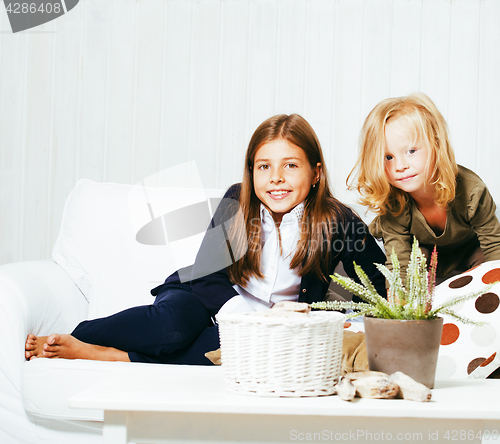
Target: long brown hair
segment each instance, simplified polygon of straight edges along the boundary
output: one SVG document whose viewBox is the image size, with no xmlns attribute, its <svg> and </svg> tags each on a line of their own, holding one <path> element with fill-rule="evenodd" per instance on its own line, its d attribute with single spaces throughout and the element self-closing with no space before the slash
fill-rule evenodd
<svg viewBox="0 0 500 444">
<path fill-rule="evenodd" d="M 458 170 L 445 119 L 430 98 L 421 92 L 404 97 L 390 98 L 382 101 L 370 112 L 365 121 L 360 135 L 360 153 L 356 164 L 346 180 L 350 189 L 356 189 L 361 195 L 360 203 L 368 207 L 373 211 L 382 215 L 389 212 L 397 216 L 403 211 L 408 201 L 407 193 L 391 185 L 388 180 L 384 165 L 385 151 L 385 127 L 389 121 L 401 119 L 409 135 L 428 146 L 429 154 L 426 169 L 427 183 L 436 189 L 436 203 L 444 207 L 455 198 L 456 177 Z"/>
<path fill-rule="evenodd" d="M 319 141 L 313 129 L 305 119 L 296 113 L 290 115 L 277 115 L 266 120 L 255 131 L 250 141 L 246 154 L 244 172 L 239 201 L 244 219 L 244 224 L 234 224 L 229 231 L 232 246 L 236 248 L 237 257 L 242 258 L 228 267 L 228 276 L 233 283 L 244 286 L 252 276 L 262 278 L 261 261 L 261 244 L 260 201 L 254 192 L 253 167 L 256 152 L 264 144 L 280 139 L 285 140 L 303 149 L 312 168 L 316 168 L 317 164 L 321 164 L 319 180 L 311 189 L 305 201 L 305 206 L 301 226 L 301 236 L 298 242 L 296 251 L 291 261 L 290 268 L 296 270 L 301 277 L 311 272 L 326 282 L 328 269 L 332 254 L 331 247 L 332 238 L 338 230 L 338 223 L 344 220 L 345 206 L 333 197 L 329 184 L 327 171 Z M 247 249 L 246 254 L 242 249 Z"/>
</svg>

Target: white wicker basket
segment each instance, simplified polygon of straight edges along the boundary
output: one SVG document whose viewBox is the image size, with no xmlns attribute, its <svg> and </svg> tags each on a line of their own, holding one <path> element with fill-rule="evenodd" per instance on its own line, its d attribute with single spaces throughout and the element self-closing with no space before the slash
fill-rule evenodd
<svg viewBox="0 0 500 444">
<path fill-rule="evenodd" d="M 219 326 L 222 366 L 224 370 L 226 390 L 233 393 L 251 394 L 263 396 L 286 396 L 293 397 L 331 395 L 335 392 L 334 386 L 340 377 L 342 351 L 344 315 L 337 312 L 309 312 L 311 313 L 287 318 L 283 317 L 261 316 L 256 313 L 234 314 L 220 314 L 216 316 Z"/>
</svg>

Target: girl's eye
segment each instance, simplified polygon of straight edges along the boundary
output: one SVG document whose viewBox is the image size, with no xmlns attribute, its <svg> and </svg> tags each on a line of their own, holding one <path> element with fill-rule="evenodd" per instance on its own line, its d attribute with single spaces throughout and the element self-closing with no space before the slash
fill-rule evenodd
<svg viewBox="0 0 500 444">
<path fill-rule="evenodd" d="M 288 168 L 293 168 L 291 169 L 296 168 L 298 167 L 296 164 L 290 163 L 285 166 Z"/>
<path fill-rule="evenodd" d="M 393 156 L 390 155 L 386 155 L 385 158 L 386 161 L 388 161 L 392 160 Z"/>
<path fill-rule="evenodd" d="M 410 149 L 408 151 L 409 154 L 414 154 L 417 150 L 414 148 Z"/>
<path fill-rule="evenodd" d="M 261 165 L 260 166 L 259 164 L 258 169 L 263 170 L 265 170 L 269 168 L 269 165 L 263 164 Z"/>
</svg>

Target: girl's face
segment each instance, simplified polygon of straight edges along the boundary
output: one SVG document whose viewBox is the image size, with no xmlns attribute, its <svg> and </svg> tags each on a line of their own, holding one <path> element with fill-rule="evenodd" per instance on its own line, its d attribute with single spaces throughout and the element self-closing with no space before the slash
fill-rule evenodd
<svg viewBox="0 0 500 444">
<path fill-rule="evenodd" d="M 402 190 L 408 193 L 414 197 L 418 197 L 425 194 L 424 187 L 427 181 L 426 174 L 426 165 L 428 157 L 428 151 L 427 144 L 419 141 L 415 142 L 408 135 L 408 130 L 401 119 L 397 119 L 386 124 L 385 133 L 386 146 L 385 149 L 385 170 L 389 181 L 393 186 Z"/>
<path fill-rule="evenodd" d="M 310 191 L 312 185 L 318 182 L 321 168 L 321 163 L 312 169 L 304 151 L 297 146 L 283 139 L 279 139 L 264 144 L 255 152 L 253 171 L 254 189 L 258 198 L 266 207 L 270 209 L 276 222 L 281 222 L 283 215 L 289 212 L 295 207 L 306 199 Z"/>
</svg>

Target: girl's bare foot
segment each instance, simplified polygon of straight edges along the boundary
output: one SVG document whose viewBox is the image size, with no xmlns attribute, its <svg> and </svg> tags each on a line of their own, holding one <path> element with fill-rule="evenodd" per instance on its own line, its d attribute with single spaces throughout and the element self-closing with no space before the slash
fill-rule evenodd
<svg viewBox="0 0 500 444">
<path fill-rule="evenodd" d="M 85 359 L 107 361 L 119 361 L 130 362 L 128 355 L 126 352 L 110 347 L 106 347 L 85 343 L 68 334 L 53 334 L 47 337 L 38 337 L 29 334 L 26 343 L 26 359 L 32 359 L 37 357 L 54 358 L 79 359 Z"/>
<path fill-rule="evenodd" d="M 47 337 L 37 337 L 33 334 L 29 334 L 26 341 L 25 346 L 25 355 L 26 359 L 30 360 L 39 357 L 43 357 L 43 345 L 46 341 Z"/>
</svg>

